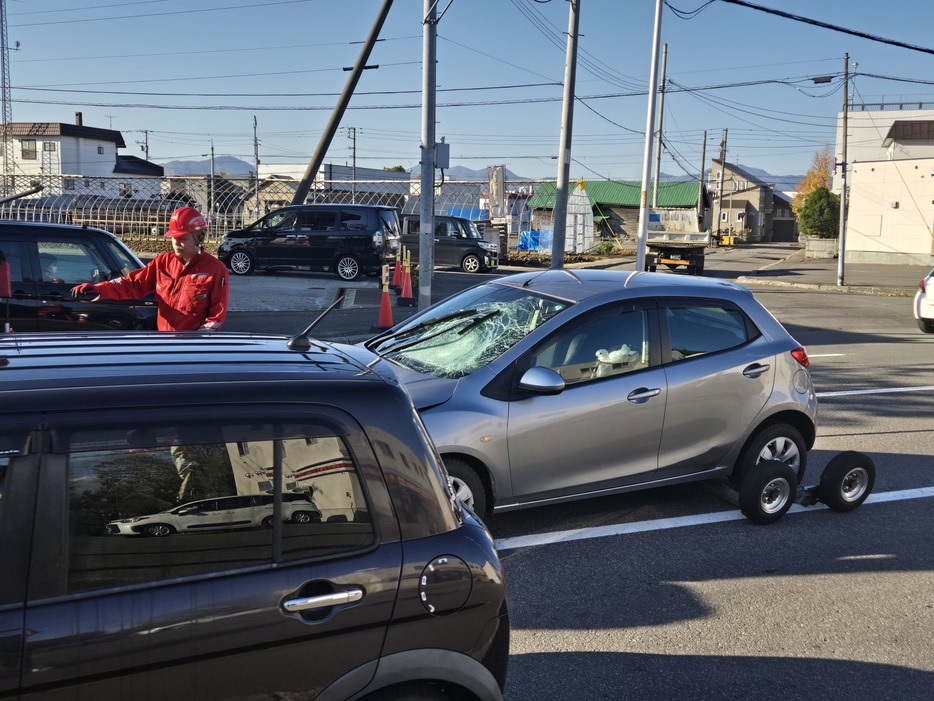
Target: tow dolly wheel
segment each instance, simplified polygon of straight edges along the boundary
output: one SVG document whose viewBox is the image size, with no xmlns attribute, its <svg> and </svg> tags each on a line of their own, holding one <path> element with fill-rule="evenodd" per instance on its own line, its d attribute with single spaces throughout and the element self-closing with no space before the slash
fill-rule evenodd
<svg viewBox="0 0 934 701">
<path fill-rule="evenodd" d="M 759 463 L 745 475 L 739 490 L 739 505 L 742 513 L 755 524 L 770 524 L 780 519 L 789 509 L 794 502 L 797 489 L 796 472 L 792 467 L 778 460 L 767 460 Z"/>
<path fill-rule="evenodd" d="M 876 470 L 873 461 L 866 455 L 857 451 L 843 451 L 830 460 L 821 475 L 818 491 L 819 499 L 831 509 L 838 512 L 849 512 L 860 506 L 870 493 L 874 485 Z"/>
</svg>

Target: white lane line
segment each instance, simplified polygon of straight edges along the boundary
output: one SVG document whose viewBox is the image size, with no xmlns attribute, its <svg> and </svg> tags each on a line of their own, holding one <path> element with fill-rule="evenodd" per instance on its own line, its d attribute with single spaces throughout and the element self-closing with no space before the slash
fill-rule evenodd
<svg viewBox="0 0 934 701">
<path fill-rule="evenodd" d="M 930 386 L 900 387 L 858 390 L 847 390 L 823 392 L 817 392 L 816 397 L 821 398 L 843 396 L 866 395 L 875 394 L 898 393 L 929 391 L 934 390 L 934 385 Z"/>
<path fill-rule="evenodd" d="M 746 519 L 739 511 L 726 511 L 683 517 L 678 517 L 589 528 L 577 529 L 497 539 L 496 546 L 500 551 L 614 536 L 725 522 Z M 864 505 L 930 497 L 934 497 L 934 486 L 872 494 L 865 500 Z M 798 513 L 828 508 L 822 503 L 808 508 L 795 503 L 788 513 Z"/>
</svg>

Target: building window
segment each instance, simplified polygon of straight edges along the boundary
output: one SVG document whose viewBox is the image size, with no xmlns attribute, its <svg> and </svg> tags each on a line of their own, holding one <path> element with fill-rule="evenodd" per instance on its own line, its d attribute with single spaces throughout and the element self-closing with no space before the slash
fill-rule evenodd
<svg viewBox="0 0 934 701">
<path fill-rule="evenodd" d="M 50 141 L 43 141 L 43 151 L 50 152 L 54 152 L 57 150 L 57 146 L 56 142 Z"/>
<path fill-rule="evenodd" d="M 720 218 L 722 222 L 727 222 L 729 218 L 729 213 L 724 211 L 720 213 Z"/>
<path fill-rule="evenodd" d="M 104 147 L 101 145 L 100 144 L 97 148 L 97 150 L 98 154 L 103 155 L 104 153 Z"/>
<path fill-rule="evenodd" d="M 75 190 L 75 183 L 74 179 L 70 178 L 63 179 L 63 190 Z"/>
<path fill-rule="evenodd" d="M 133 197 L 133 188 L 131 183 L 123 182 L 119 184 L 119 192 L 120 196 L 125 197 Z"/>
<path fill-rule="evenodd" d="M 21 143 L 22 148 L 21 155 L 22 160 L 37 160 L 37 143 L 35 139 L 23 139 Z"/>
</svg>

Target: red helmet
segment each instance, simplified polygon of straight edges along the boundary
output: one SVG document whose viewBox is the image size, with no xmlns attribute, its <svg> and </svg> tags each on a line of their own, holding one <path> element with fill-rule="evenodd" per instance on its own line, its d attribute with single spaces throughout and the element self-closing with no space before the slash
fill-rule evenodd
<svg viewBox="0 0 934 701">
<path fill-rule="evenodd" d="M 207 222 L 201 213 L 196 209 L 192 207 L 182 207 L 175 210 L 171 216 L 169 228 L 165 235 L 167 237 L 180 237 L 190 233 L 195 233 L 207 231 Z"/>
</svg>

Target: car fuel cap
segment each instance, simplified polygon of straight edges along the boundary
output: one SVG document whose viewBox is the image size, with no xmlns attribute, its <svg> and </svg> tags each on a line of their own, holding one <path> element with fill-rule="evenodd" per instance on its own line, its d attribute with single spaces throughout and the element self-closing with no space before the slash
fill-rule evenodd
<svg viewBox="0 0 934 701">
<path fill-rule="evenodd" d="M 457 556 L 445 555 L 435 558 L 426 566 L 421 575 L 419 583 L 419 594 L 421 602 L 428 612 L 434 615 L 448 615 L 461 609 L 468 600 L 472 587 L 472 577 L 468 565 Z"/>
</svg>

